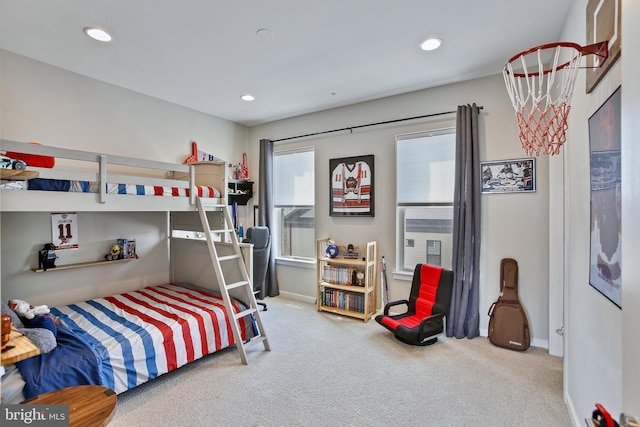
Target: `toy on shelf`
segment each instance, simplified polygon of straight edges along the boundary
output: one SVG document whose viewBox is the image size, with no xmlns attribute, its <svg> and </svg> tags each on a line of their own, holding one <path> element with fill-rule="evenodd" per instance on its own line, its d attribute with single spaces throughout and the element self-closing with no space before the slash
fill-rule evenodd
<svg viewBox="0 0 640 427">
<path fill-rule="evenodd" d="M 328 240 L 327 245 L 325 249 L 325 254 L 330 258 L 335 258 L 339 253 L 339 249 L 338 247 L 333 240 Z"/>
<path fill-rule="evenodd" d="M 55 158 L 51 156 L 47 156 L 32 154 L 22 153 L 7 151 L 4 155 L 10 158 L 17 159 L 14 161 L 24 163 L 24 166 L 27 166 L 43 168 L 53 168 L 55 165 Z M 29 142 L 29 144 L 38 145 L 42 145 L 37 142 Z M 15 169 L 19 169 L 19 167 L 15 167 Z"/>
<path fill-rule="evenodd" d="M 52 243 L 46 243 L 43 247 L 39 252 L 39 267 L 44 270 L 50 269 L 56 267 L 55 262 L 57 258 L 55 251 L 55 245 Z"/>
<path fill-rule="evenodd" d="M 138 258 L 136 251 L 136 239 L 127 239 L 121 238 L 116 240 L 116 244 L 112 245 L 109 253 L 104 257 L 110 261 L 122 259 L 127 259 Z"/>
<path fill-rule="evenodd" d="M 117 240 L 117 244 L 121 247 L 121 254 L 120 258 L 123 259 L 137 258 L 136 251 L 136 239 L 121 239 L 123 238 Z"/>
<path fill-rule="evenodd" d="M 114 260 L 120 259 L 121 251 L 122 253 L 120 246 L 116 244 L 115 244 L 111 246 L 110 252 L 106 255 L 105 256 L 106 259 L 111 261 Z"/>
<path fill-rule="evenodd" d="M 233 167 L 234 171 L 232 179 L 241 180 L 249 180 L 249 173 L 248 166 L 247 157 L 246 153 L 243 153 L 242 158 L 242 162 L 234 165 L 230 163 L 230 167 Z"/>
<path fill-rule="evenodd" d="M 349 259 L 358 259 L 358 252 L 355 252 L 354 249 L 355 249 L 353 244 L 348 244 L 346 252 L 343 255 L 344 258 Z"/>
<path fill-rule="evenodd" d="M 25 170 L 26 166 L 25 162 L 21 160 L 15 159 L 2 155 L 0 155 L 0 168 L 6 169 Z"/>
</svg>

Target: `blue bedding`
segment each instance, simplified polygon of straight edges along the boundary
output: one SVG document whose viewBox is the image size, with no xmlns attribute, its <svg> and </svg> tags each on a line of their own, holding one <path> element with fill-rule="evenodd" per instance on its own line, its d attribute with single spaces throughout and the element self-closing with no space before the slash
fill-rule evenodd
<svg viewBox="0 0 640 427">
<path fill-rule="evenodd" d="M 15 363 L 26 384 L 23 391 L 26 400 L 43 393 L 75 385 L 101 385 L 98 360 L 92 349 L 72 332 L 64 327 L 59 327 L 57 334 L 57 347 L 49 353 L 26 359 Z"/>
</svg>

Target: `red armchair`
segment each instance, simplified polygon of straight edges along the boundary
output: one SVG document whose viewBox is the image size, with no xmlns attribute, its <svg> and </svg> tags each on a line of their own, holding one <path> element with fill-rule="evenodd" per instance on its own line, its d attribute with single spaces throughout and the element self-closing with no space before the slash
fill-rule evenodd
<svg viewBox="0 0 640 427">
<path fill-rule="evenodd" d="M 397 339 L 405 343 L 415 345 L 431 345 L 438 341 L 436 336 L 444 332 L 445 324 L 445 318 L 448 317 L 451 303 L 454 276 L 452 271 L 439 267 L 426 264 L 419 264 L 415 267 L 409 299 L 390 302 L 386 304 L 383 315 L 378 315 L 375 319 L 378 323 L 393 333 Z M 407 312 L 396 315 L 389 315 L 389 308 L 399 305 L 407 305 Z"/>
</svg>

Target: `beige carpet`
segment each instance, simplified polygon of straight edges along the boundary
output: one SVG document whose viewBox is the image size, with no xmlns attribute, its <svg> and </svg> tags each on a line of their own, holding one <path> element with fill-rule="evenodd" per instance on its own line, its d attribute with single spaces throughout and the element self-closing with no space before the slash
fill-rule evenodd
<svg viewBox="0 0 640 427">
<path fill-rule="evenodd" d="M 434 346 L 416 347 L 403 344 L 373 320 L 367 322 L 317 312 L 313 305 L 278 297 L 265 299 L 270 309 L 261 313 L 271 347 L 271 352 L 264 352 L 262 344 L 249 349 L 249 365 L 243 365 L 235 347 L 207 357 L 118 396 L 118 406 L 111 426 L 390 426 L 533 426 L 560 427 L 572 425 L 562 397 L 562 359 L 548 355 L 546 350 L 532 347 L 526 352 L 517 352 L 495 347 L 483 337 L 472 339 L 441 338 Z"/>
</svg>

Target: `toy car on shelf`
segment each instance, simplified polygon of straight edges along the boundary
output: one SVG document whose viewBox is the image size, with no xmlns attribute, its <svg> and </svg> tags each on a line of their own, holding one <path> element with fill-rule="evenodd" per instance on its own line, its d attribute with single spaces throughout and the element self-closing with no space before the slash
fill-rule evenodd
<svg viewBox="0 0 640 427">
<path fill-rule="evenodd" d="M 0 155 L 0 168 L 5 169 L 25 170 L 27 165 L 26 164 L 23 160 L 12 159 L 6 156 L 2 155 Z"/>
</svg>

